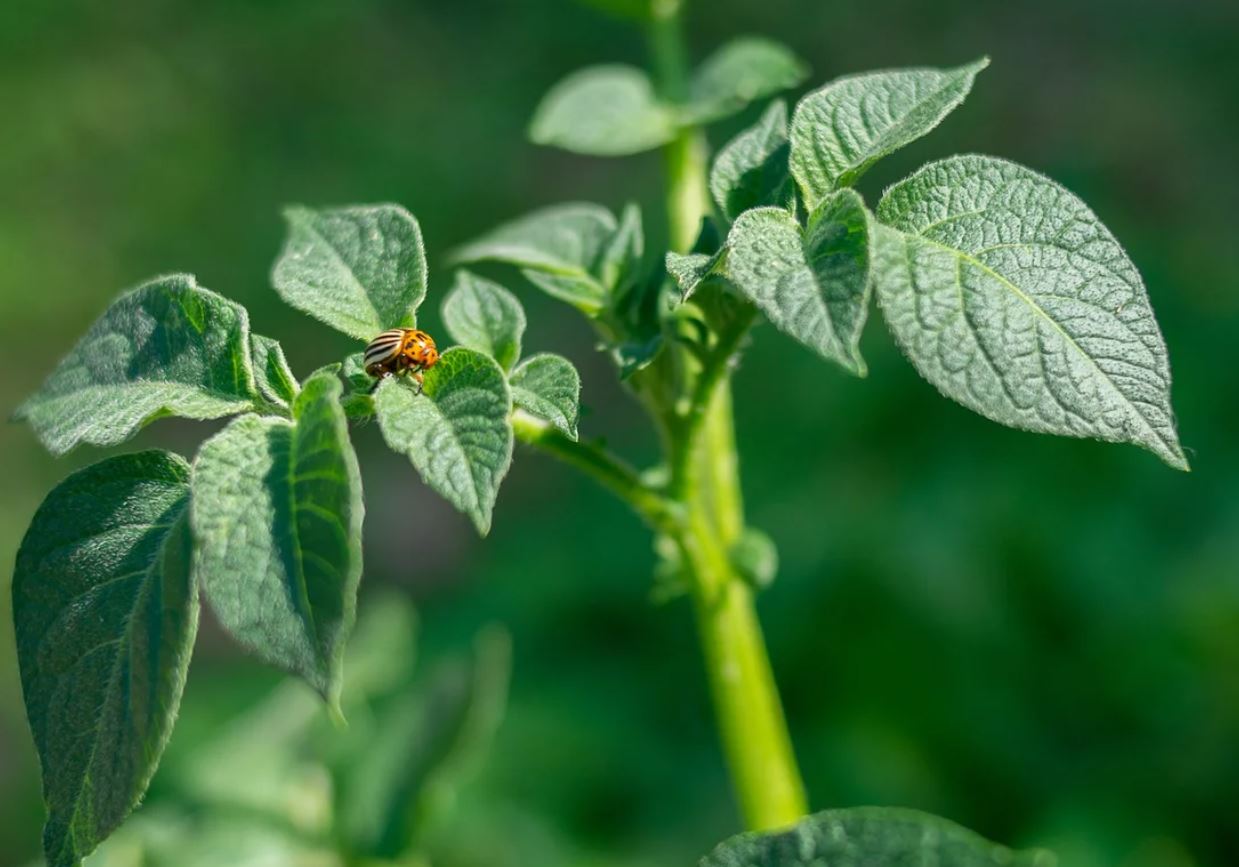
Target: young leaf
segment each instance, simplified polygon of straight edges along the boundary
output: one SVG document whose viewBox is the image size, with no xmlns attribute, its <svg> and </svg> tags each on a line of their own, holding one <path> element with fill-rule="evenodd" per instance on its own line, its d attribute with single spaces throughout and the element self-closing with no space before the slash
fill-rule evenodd
<svg viewBox="0 0 1239 867">
<path fill-rule="evenodd" d="M 918 69 L 882 71 L 841 78 L 799 100 L 791 122 L 791 170 L 810 209 L 834 189 L 850 185 L 877 160 L 927 134 L 969 94 L 975 75 L 989 64 L 987 57 L 952 70 Z"/>
<path fill-rule="evenodd" d="M 197 570 L 209 603 L 226 631 L 266 661 L 301 676 L 333 706 L 338 698 L 341 653 L 354 617 L 356 591 L 361 571 L 361 531 L 363 511 L 359 473 L 339 399 L 343 387 L 335 375 L 322 370 L 309 378 L 293 405 L 293 421 L 249 415 L 240 418 L 203 445 L 195 464 L 192 520 L 197 547 Z"/>
<path fill-rule="evenodd" d="M 555 146 L 576 153 L 599 156 L 621 156 L 649 150 L 669 142 L 677 133 L 676 116 L 672 108 L 658 100 L 648 77 L 641 69 L 624 65 L 591 66 L 574 72 L 552 87 L 537 108 L 529 129 L 530 140 L 538 144 Z"/>
<path fill-rule="evenodd" d="M 563 357 L 552 354 L 538 354 L 524 361 L 513 371 L 509 380 L 514 406 L 550 423 L 571 439 L 576 440 L 579 411 L 580 377 L 574 365 Z"/>
<path fill-rule="evenodd" d="M 252 332 L 250 338 L 251 354 L 258 393 L 268 402 L 288 411 L 300 388 L 295 377 L 290 368 L 278 341 Z"/>
<path fill-rule="evenodd" d="M 505 371 L 509 371 L 521 355 L 521 341 L 526 325 L 524 308 L 513 294 L 498 284 L 462 270 L 457 272 L 455 285 L 443 302 L 442 317 L 449 335 L 460 344 L 487 354 L 496 360 Z"/>
<path fill-rule="evenodd" d="M 303 207 L 289 207 L 284 214 L 289 230 L 283 251 L 271 274 L 275 289 L 288 304 L 353 337 L 367 341 L 386 328 L 414 326 L 416 311 L 426 293 L 427 269 L 421 230 L 415 218 L 399 205 L 385 204 L 314 211 Z"/>
<path fill-rule="evenodd" d="M 789 212 L 776 208 L 756 208 L 740 215 L 729 234 L 728 275 L 732 283 L 767 316 L 776 327 L 815 351 L 857 375 L 864 375 L 866 369 L 857 345 L 867 316 L 870 280 L 869 218 L 861 197 L 852 190 L 840 190 L 820 203 L 811 214 L 804 232 Z"/>
<path fill-rule="evenodd" d="M 1116 240 L 1081 200 L 1048 178 L 1016 164 L 990 157 L 958 156 L 929 165 L 890 189 L 879 204 L 879 219 L 890 226 L 880 231 L 875 258 L 875 283 L 884 314 L 895 337 L 918 371 L 947 396 L 999 423 L 1030 430 L 1142 445 L 1179 470 L 1189 468 L 1177 438 L 1169 391 L 1171 379 L 1166 349 L 1139 273 Z"/>
<path fill-rule="evenodd" d="M 724 842 L 700 862 L 700 867 L 896 867 L 907 865 L 933 864 L 937 867 L 1055 867 L 1056 858 L 1043 850 L 1016 852 L 988 841 L 978 835 L 950 821 L 911 809 L 863 807 L 825 811 L 809 816 L 785 831 L 740 834 Z"/>
<path fill-rule="evenodd" d="M 681 300 L 688 300 L 704 280 L 712 275 L 723 271 L 728 248 L 724 247 L 713 254 L 698 253 L 680 254 L 672 252 L 667 253 L 665 259 L 666 270 L 680 289 Z"/>
<path fill-rule="evenodd" d="M 111 305 L 48 378 L 41 388 L 16 411 L 15 418 L 28 420 L 40 440 L 53 454 L 64 454 L 81 442 L 106 447 L 123 442 L 152 420 L 169 414 L 198 419 L 216 418 L 249 410 L 257 393 L 250 355 L 248 318 L 244 308 L 198 286 L 191 275 L 170 275 L 152 280 L 124 294 Z"/>
<path fill-rule="evenodd" d="M 619 226 L 603 252 L 598 268 L 599 279 L 613 297 L 639 279 L 644 252 L 644 236 L 640 209 L 634 203 L 628 203 L 623 210 Z"/>
<path fill-rule="evenodd" d="M 502 225 L 472 242 L 456 250 L 451 257 L 453 262 L 498 261 L 518 266 L 529 280 L 552 296 L 571 304 L 592 316 L 605 306 L 609 291 L 596 274 L 618 228 L 615 217 L 604 207 L 582 203 L 570 203 L 547 207 Z"/>
<path fill-rule="evenodd" d="M 420 395 L 401 382 L 389 380 L 380 385 L 373 400 L 382 433 L 389 447 L 408 456 L 425 483 L 470 517 L 480 534 L 487 534 L 500 483 L 510 466 L 514 438 L 510 418 L 512 399 L 504 374 L 492 359 L 473 350 L 459 346 L 444 353 L 438 364 L 425 373 L 424 387 Z"/>
<path fill-rule="evenodd" d="M 734 39 L 713 53 L 692 76 L 688 113 L 696 122 L 707 122 L 736 113 L 749 104 L 781 91 L 795 87 L 807 77 L 808 67 L 785 46 L 766 38 L 750 36 Z"/>
<path fill-rule="evenodd" d="M 185 515 L 189 493 L 189 467 L 180 457 L 166 452 L 151 451 L 110 458 L 73 474 L 53 490 L 36 513 L 18 554 L 12 583 L 18 657 L 27 712 L 42 768 L 44 797 L 49 813 L 43 840 L 48 867 L 73 867 L 122 822 L 144 794 L 164 749 L 177 712 L 198 622 L 197 596 L 190 570 L 191 541 Z"/>
<path fill-rule="evenodd" d="M 723 215 L 729 220 L 734 220 L 744 211 L 755 207 L 785 204 L 791 195 L 791 181 L 788 169 L 789 153 L 786 104 L 781 100 L 771 103 L 757 124 L 737 135 L 720 151 L 712 166 L 709 182 L 711 192 Z"/>
</svg>

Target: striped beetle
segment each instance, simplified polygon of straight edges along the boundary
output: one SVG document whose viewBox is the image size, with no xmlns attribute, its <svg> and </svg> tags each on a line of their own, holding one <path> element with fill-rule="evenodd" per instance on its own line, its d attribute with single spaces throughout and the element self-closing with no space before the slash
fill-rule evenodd
<svg viewBox="0 0 1239 867">
<path fill-rule="evenodd" d="M 424 331 L 405 328 L 395 328 L 384 331 L 371 340 L 365 351 L 363 362 L 365 372 L 376 379 L 372 393 L 386 377 L 411 374 L 420 391 L 423 381 L 423 371 L 432 367 L 439 361 L 439 355 L 433 338 Z"/>
</svg>

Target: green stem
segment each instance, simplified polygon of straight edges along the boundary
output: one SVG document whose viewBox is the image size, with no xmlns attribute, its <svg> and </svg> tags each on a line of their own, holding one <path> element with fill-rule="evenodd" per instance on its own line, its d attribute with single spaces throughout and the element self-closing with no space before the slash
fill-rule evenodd
<svg viewBox="0 0 1239 867">
<path fill-rule="evenodd" d="M 749 830 L 763 830 L 790 825 L 807 813 L 806 799 L 749 585 L 737 573 L 730 559 L 730 548 L 745 532 L 734 436 L 734 422 L 729 383 L 730 363 L 753 320 L 755 310 L 747 308 L 725 319 L 708 357 L 699 367 L 685 413 L 676 415 L 669 426 L 670 498 L 684 509 L 684 520 L 671 528 L 689 574 L 705 665 L 724 751 L 740 811 Z M 671 249 L 681 252 L 690 248 L 711 205 L 707 185 L 707 147 L 702 131 L 689 127 L 665 147 L 668 181 L 667 206 Z M 654 0 L 649 42 L 660 93 L 669 102 L 684 102 L 689 87 L 682 31 L 683 0 Z"/>
<path fill-rule="evenodd" d="M 518 410 L 512 417 L 513 428 L 516 438 L 579 469 L 615 494 L 632 508 L 657 532 L 677 533 L 680 510 L 676 504 L 645 484 L 633 468 L 598 445 L 571 439 L 552 425 Z"/>
</svg>

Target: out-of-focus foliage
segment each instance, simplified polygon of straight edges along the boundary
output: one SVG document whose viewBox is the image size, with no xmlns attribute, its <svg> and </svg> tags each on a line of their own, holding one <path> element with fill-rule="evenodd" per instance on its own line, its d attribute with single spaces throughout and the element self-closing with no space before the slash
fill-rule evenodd
<svg viewBox="0 0 1239 867">
<path fill-rule="evenodd" d="M 1059 180 L 1096 210 L 1142 271 L 1174 362 L 1174 402 L 1193 474 L 1172 473 L 1139 451 L 1004 430 L 942 399 L 902 360 L 885 330 L 871 326 L 861 344 L 869 379 L 836 374 L 768 329 L 759 329 L 737 378 L 738 420 L 750 518 L 779 544 L 779 577 L 760 602 L 814 808 L 866 803 L 912 806 L 950 817 L 992 839 L 1053 847 L 1064 865 L 1154 867 L 1228 864 L 1239 843 L 1232 815 L 1239 788 L 1239 380 L 1233 374 L 1239 324 L 1239 269 L 1233 239 L 1239 169 L 1234 160 L 1237 8 L 1227 0 L 1172 5 L 1000 3 L 747 4 L 726 0 L 694 15 L 695 61 L 737 33 L 769 33 L 809 62 L 813 86 L 855 69 L 949 64 L 986 52 L 994 61 L 964 107 L 930 137 L 882 160 L 858 184 L 869 200 L 928 160 L 963 150 L 1002 154 Z M 572 70 L 601 61 L 644 63 L 639 30 L 563 0 L 452 3 L 133 0 L 124 4 L 14 0 L 0 5 L 0 94 L 7 117 L 0 143 L 0 356 L 0 404 L 13 409 L 121 290 L 152 274 L 185 271 L 249 308 L 255 331 L 278 338 L 299 372 L 363 347 L 284 307 L 268 283 L 269 264 L 284 234 L 279 207 L 398 200 L 421 220 L 430 261 L 503 220 L 556 201 L 641 202 L 651 240 L 661 237 L 658 156 L 601 161 L 540 149 L 523 141 L 526 123 L 543 90 Z M 648 606 L 652 554 L 636 521 L 569 471 L 532 457 L 516 464 L 486 543 L 367 427 L 356 434 L 367 498 L 365 594 L 395 582 L 413 592 L 422 613 L 421 656 L 431 667 L 494 619 L 511 626 L 515 659 L 512 703 L 487 764 L 434 833 L 443 865 L 689 864 L 736 827 L 685 604 Z M 148 801 L 131 820 L 170 834 L 184 818 L 164 811 L 175 767 L 204 751 L 275 679 L 238 654 L 205 619 L 179 724 Z M 641 461 L 654 453 L 577 315 L 510 280 L 530 314 L 525 344 L 569 356 L 583 375 L 581 435 L 614 430 L 611 445 Z M 22 716 L 7 591 L 0 596 L 0 863 L 22 863 L 36 854 L 41 813 L 33 748 Z M 0 489 L 0 560 L 12 563 L 21 534 L 46 491 L 95 452 L 52 460 L 23 426 L 0 427 L 7 479 Z M 301 803 L 301 827 L 319 827 L 323 777 L 296 764 L 274 776 Z M 193 449 L 205 425 L 163 420 L 125 447 Z M 433 272 L 420 325 L 437 335 L 449 273 Z M 751 111 L 710 131 L 716 147 L 758 119 Z M 195 836 L 240 846 L 237 826 L 222 834 L 204 819 Z"/>
</svg>

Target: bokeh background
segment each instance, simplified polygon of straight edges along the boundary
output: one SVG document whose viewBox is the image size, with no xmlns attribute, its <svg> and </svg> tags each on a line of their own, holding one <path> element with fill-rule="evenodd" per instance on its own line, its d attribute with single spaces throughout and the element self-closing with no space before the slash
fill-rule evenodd
<svg viewBox="0 0 1239 867">
<path fill-rule="evenodd" d="M 1055 176 L 1092 205 L 1141 267 L 1172 354 L 1177 414 L 1195 472 L 1179 475 L 1138 449 L 1009 432 L 939 398 L 899 355 L 876 317 L 863 339 L 871 376 L 852 380 L 764 326 L 735 379 L 748 514 L 779 543 L 781 574 L 759 601 L 813 807 L 877 804 L 924 807 L 1010 844 L 1056 846 L 1066 867 L 1232 865 L 1239 846 L 1239 264 L 1239 6 L 1232 1 L 813 2 L 716 0 L 691 10 L 691 45 L 697 58 L 728 37 L 756 31 L 786 41 L 813 65 L 813 85 L 847 72 L 897 65 L 955 65 L 987 52 L 994 58 L 969 100 L 932 135 L 878 165 L 860 184 L 869 199 L 926 160 L 962 150 L 1003 155 Z M 400 201 L 421 219 L 433 273 L 424 317 L 434 331 L 450 246 L 534 206 L 570 199 L 642 203 L 650 236 L 661 237 L 659 157 L 605 161 L 540 150 L 524 141 L 524 124 L 543 89 L 590 61 L 644 62 L 642 34 L 629 24 L 564 0 L 417 2 L 410 0 L 119 0 L 5 0 L 0 12 L 0 406 L 8 414 L 119 291 L 159 272 L 184 271 L 248 306 L 256 329 L 281 339 L 298 373 L 360 348 L 280 304 L 266 278 L 282 238 L 281 205 Z M 544 457 L 519 451 L 486 541 L 421 485 L 408 464 L 384 451 L 374 428 L 357 431 L 367 495 L 365 594 L 400 587 L 420 609 L 422 660 L 463 647 L 484 623 L 506 624 L 515 648 L 510 708 L 485 767 L 470 785 L 471 833 L 541 855 L 522 864 L 687 865 L 736 826 L 685 603 L 650 604 L 652 555 L 646 531 L 618 505 Z M 50 459 L 24 426 L 0 426 L 0 563 L 0 864 L 22 864 L 37 855 L 41 810 L 34 753 L 20 706 L 7 571 L 29 518 L 50 486 L 98 453 Z M 528 349 L 565 352 L 584 372 L 584 435 L 602 435 L 637 462 L 654 459 L 654 443 L 576 315 L 509 277 L 529 310 Z M 172 749 L 191 753 L 212 714 L 273 681 L 205 622 Z M 159 445 L 190 454 L 214 426 L 161 421 L 124 448 Z M 749 118 L 711 132 L 717 145 Z"/>
</svg>

